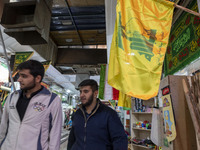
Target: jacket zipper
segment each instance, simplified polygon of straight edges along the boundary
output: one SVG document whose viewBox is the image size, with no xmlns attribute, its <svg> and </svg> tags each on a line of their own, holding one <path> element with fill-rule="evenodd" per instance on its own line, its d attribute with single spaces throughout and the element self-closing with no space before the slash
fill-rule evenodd
<svg viewBox="0 0 200 150">
<path fill-rule="evenodd" d="M 85 134 L 84 135 L 84 150 L 86 149 L 86 134 L 87 130 L 86 132 L 87 122 L 85 122 L 84 129 Z"/>
<path fill-rule="evenodd" d="M 97 105 L 97 107 L 93 113 L 86 119 L 86 117 L 84 111 L 81 109 L 82 112 L 84 117 L 85 122 L 84 127 L 84 133 L 85 131 L 84 138 L 84 150 L 86 150 L 86 137 L 87 129 L 86 131 L 87 126 L 87 122 L 92 115 L 96 112 L 99 106 L 99 102 Z"/>
</svg>

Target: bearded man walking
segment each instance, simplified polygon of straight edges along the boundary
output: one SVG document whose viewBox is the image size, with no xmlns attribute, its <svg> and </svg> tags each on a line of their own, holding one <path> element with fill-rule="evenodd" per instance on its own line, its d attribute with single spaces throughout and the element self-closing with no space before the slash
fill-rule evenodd
<svg viewBox="0 0 200 150">
<path fill-rule="evenodd" d="M 73 118 L 72 123 L 72 129 L 71 129 L 68 141 L 68 150 L 128 150 L 128 142 L 127 137 L 125 133 L 124 128 L 116 111 L 109 107 L 101 103 L 101 101 L 97 98 L 98 94 L 98 83 L 94 80 L 88 79 L 83 81 L 79 85 L 80 95 L 80 99 L 81 103 L 80 107 L 76 112 Z"/>
</svg>

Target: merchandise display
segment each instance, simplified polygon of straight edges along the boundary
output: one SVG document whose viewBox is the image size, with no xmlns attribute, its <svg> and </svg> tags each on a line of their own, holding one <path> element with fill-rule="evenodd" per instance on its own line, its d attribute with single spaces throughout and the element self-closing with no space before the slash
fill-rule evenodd
<svg viewBox="0 0 200 150">
<path fill-rule="evenodd" d="M 149 149 L 154 148 L 157 146 L 151 142 L 150 137 L 150 136 L 152 125 L 152 115 L 154 103 L 154 99 L 146 100 L 145 101 L 140 99 L 134 98 L 136 99 L 132 99 L 132 104 L 131 123 L 131 134 L 132 150 L 137 150 L 141 148 L 145 148 Z"/>
<path fill-rule="evenodd" d="M 146 121 L 141 122 L 143 121 L 139 121 L 135 123 L 133 123 L 133 128 L 147 129 L 151 129 L 151 123 L 149 123 L 149 121 L 144 120 Z"/>
<path fill-rule="evenodd" d="M 131 140 L 133 144 L 137 145 L 139 147 L 143 147 L 146 148 L 144 147 L 149 148 L 156 148 L 156 146 L 151 140 L 147 139 L 142 139 L 132 138 Z"/>
<path fill-rule="evenodd" d="M 148 105 L 143 105 L 143 100 L 136 98 L 135 97 L 135 101 L 134 110 L 132 111 L 137 112 L 141 112 L 152 113 L 153 107 Z"/>
</svg>

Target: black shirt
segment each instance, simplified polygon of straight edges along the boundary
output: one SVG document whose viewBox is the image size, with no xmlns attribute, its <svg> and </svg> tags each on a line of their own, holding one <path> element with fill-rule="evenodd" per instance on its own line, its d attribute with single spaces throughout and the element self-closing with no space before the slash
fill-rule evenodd
<svg viewBox="0 0 200 150">
<path fill-rule="evenodd" d="M 37 91 L 31 94 L 30 98 L 27 98 L 24 91 L 23 90 L 18 100 L 17 105 L 16 105 L 19 116 L 21 121 L 22 121 L 24 116 L 29 103 L 32 97 L 39 93 L 44 87 L 40 87 L 42 88 Z"/>
</svg>

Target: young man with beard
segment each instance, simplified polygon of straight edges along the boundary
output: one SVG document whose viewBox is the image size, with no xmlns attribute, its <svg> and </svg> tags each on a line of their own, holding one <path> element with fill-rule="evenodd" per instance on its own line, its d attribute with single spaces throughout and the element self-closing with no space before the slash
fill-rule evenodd
<svg viewBox="0 0 200 150">
<path fill-rule="evenodd" d="M 18 71 L 19 75 L 18 81 L 20 85 L 21 90 L 15 92 L 10 94 L 7 99 L 3 113 L 2 120 L 0 127 L 0 149 L 3 150 L 60 150 L 60 142 L 62 121 L 62 117 L 61 100 L 56 94 L 52 93 L 40 84 L 43 78 L 44 74 L 44 69 L 43 65 L 39 62 L 35 60 L 30 60 L 20 64 L 18 67 Z"/>
<path fill-rule="evenodd" d="M 98 86 L 95 80 L 88 79 L 83 81 L 79 84 L 80 94 L 80 98 L 81 104 L 75 114 L 72 121 L 72 128 L 70 132 L 68 143 L 68 150 L 128 150 L 128 141 L 122 124 L 115 110 L 101 103 L 101 101 L 97 98 L 98 92 Z"/>
</svg>

